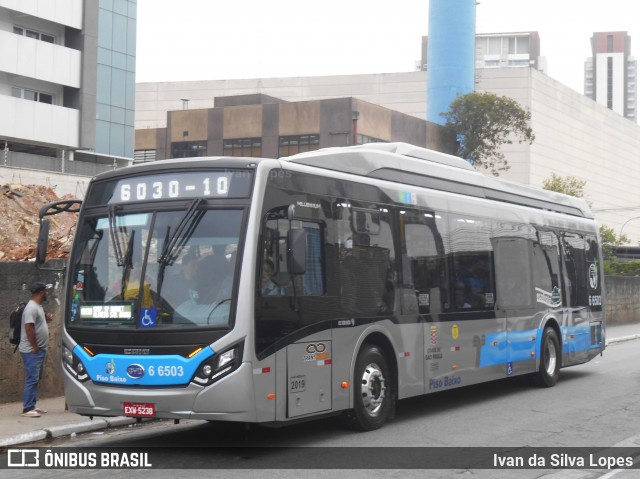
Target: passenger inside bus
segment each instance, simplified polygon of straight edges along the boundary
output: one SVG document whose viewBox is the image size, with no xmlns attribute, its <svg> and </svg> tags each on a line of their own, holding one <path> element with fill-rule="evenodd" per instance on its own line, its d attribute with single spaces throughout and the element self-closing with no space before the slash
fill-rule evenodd
<svg viewBox="0 0 640 479">
<path fill-rule="evenodd" d="M 198 261 L 194 282 L 194 293 L 182 303 L 177 306 L 174 312 L 174 322 L 182 323 L 189 322 L 199 325 L 227 324 L 228 320 L 236 258 L 235 245 L 226 245 L 222 246 L 216 245 L 213 249 L 213 254 L 208 255 Z"/>
<path fill-rule="evenodd" d="M 261 292 L 262 296 L 281 296 L 285 295 L 284 289 L 277 285 L 273 280 L 273 276 L 275 272 L 275 267 L 273 263 L 270 259 L 266 259 L 263 264 L 263 269 L 261 287 Z"/>
<path fill-rule="evenodd" d="M 171 274 L 166 283 L 169 288 L 166 289 L 163 295 L 168 302 L 174 307 L 176 307 L 185 301 L 191 298 L 195 298 L 196 292 L 196 278 L 198 270 L 198 256 L 194 247 L 183 256 L 180 266 L 180 270 Z"/>
</svg>

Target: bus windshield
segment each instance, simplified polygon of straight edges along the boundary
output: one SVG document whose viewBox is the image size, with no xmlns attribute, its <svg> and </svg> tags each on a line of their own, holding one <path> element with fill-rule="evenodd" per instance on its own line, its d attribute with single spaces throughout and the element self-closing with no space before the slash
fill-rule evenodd
<svg viewBox="0 0 640 479">
<path fill-rule="evenodd" d="M 111 207 L 108 213 L 101 216 L 86 216 L 79 226 L 71 269 L 71 306 L 67 321 L 67 327 L 139 330 L 144 333 L 156 329 L 167 330 L 189 328 L 229 328 L 236 266 L 236 253 L 240 235 L 243 213 L 242 209 L 201 209 L 201 200 L 195 199 L 186 209 L 176 211 L 134 212 L 128 213 L 117 207 Z"/>
</svg>

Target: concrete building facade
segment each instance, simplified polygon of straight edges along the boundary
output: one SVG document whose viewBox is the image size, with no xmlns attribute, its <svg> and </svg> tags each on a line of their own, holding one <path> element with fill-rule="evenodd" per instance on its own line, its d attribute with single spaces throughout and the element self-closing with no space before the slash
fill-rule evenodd
<svg viewBox="0 0 640 479">
<path fill-rule="evenodd" d="M 136 17 L 137 0 L 0 0 L 0 44 L 4 47 L 0 60 L 0 142 L 2 176 L 7 178 L 23 175 L 10 169 L 36 170 L 90 176 L 107 169 L 128 164 L 133 155 L 134 133 Z"/>
<path fill-rule="evenodd" d="M 216 98 L 215 107 L 206 109 L 187 109 L 167 112 L 166 128 L 152 128 L 136 130 L 136 163 L 158 159 L 203 156 L 232 156 L 277 158 L 328 147 L 347 146 L 372 142 L 400 141 L 418 145 L 426 145 L 436 150 L 453 152 L 455 145 L 453 141 L 446 142 L 441 126 L 364 101 L 349 97 L 345 98 L 290 102 L 262 94 L 251 94 Z"/>
<path fill-rule="evenodd" d="M 537 31 L 523 32 L 487 33 L 475 34 L 475 56 L 476 82 L 483 68 L 525 67 L 532 67 L 544 73 L 547 69 L 546 57 L 540 56 L 540 38 Z M 428 36 L 422 36 L 422 54 L 417 69 L 423 71 L 427 71 L 428 65 Z"/>
</svg>

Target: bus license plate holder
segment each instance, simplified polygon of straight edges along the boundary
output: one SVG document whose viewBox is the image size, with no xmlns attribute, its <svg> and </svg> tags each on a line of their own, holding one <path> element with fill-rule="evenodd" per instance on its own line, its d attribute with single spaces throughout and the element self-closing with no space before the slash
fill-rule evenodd
<svg viewBox="0 0 640 479">
<path fill-rule="evenodd" d="M 123 402 L 123 410 L 124 416 L 131 417 L 155 417 L 156 412 L 154 403 L 145 403 Z"/>
</svg>

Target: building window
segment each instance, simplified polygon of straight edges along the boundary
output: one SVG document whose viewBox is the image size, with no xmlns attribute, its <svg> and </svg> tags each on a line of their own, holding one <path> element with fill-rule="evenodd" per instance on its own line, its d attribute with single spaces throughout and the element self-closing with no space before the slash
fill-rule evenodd
<svg viewBox="0 0 640 479">
<path fill-rule="evenodd" d="M 194 141 L 190 142 L 175 142 L 171 143 L 171 158 L 181 158 L 202 157 L 207 155 L 207 141 Z"/>
<path fill-rule="evenodd" d="M 498 55 L 502 53 L 502 37 L 489 37 L 488 40 L 488 44 L 487 53 L 491 55 Z"/>
<path fill-rule="evenodd" d="M 527 35 L 527 37 L 518 37 L 516 38 L 517 42 L 516 53 L 519 54 L 529 54 L 530 52 L 530 39 Z"/>
<path fill-rule="evenodd" d="M 612 53 L 613 51 L 613 35 L 607 35 L 607 51 L 608 53 Z"/>
<path fill-rule="evenodd" d="M 356 138 L 358 146 L 359 145 L 361 145 L 369 143 L 389 143 L 385 140 L 368 136 L 367 135 L 357 134 L 357 138 Z"/>
<path fill-rule="evenodd" d="M 18 98 L 50 104 L 53 104 L 53 100 L 54 98 L 52 94 L 46 93 L 25 89 L 18 87 L 12 87 L 12 97 Z"/>
<path fill-rule="evenodd" d="M 612 109 L 613 107 L 613 58 L 608 56 L 607 61 L 607 108 Z"/>
<path fill-rule="evenodd" d="M 134 164 L 150 162 L 156 160 L 156 150 L 135 150 L 134 155 Z"/>
<path fill-rule="evenodd" d="M 16 34 L 39 40 L 50 43 L 55 43 L 55 37 L 51 35 L 33 30 L 17 26 L 13 26 L 13 32 Z"/>
<path fill-rule="evenodd" d="M 262 157 L 262 147 L 261 138 L 245 138 L 243 139 L 233 139 L 223 140 L 224 156 L 241 157 Z"/>
<path fill-rule="evenodd" d="M 319 135 L 300 135 L 296 136 L 288 136 L 280 137 L 279 142 L 279 151 L 278 156 L 281 157 L 294 155 L 298 153 L 317 150 L 319 149 Z"/>
</svg>

